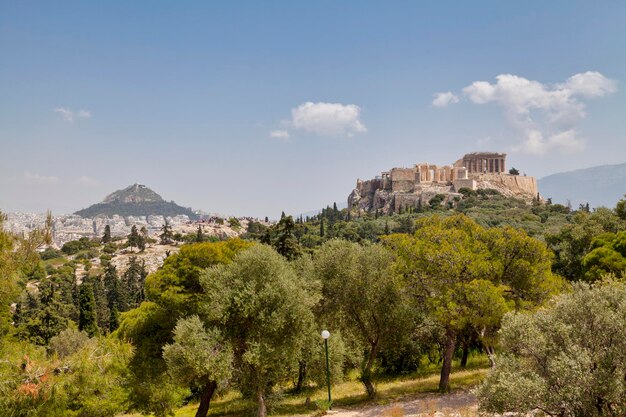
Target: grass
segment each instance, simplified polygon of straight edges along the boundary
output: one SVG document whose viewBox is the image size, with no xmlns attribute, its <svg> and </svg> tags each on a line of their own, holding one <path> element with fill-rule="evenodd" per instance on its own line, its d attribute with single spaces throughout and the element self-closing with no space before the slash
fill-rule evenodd
<svg viewBox="0 0 626 417">
<path fill-rule="evenodd" d="M 342 408 L 356 408 L 367 405 L 383 405 L 392 403 L 402 399 L 407 399 L 423 393 L 432 393 L 437 392 L 439 380 L 439 368 L 435 365 L 430 365 L 416 373 L 403 377 L 379 379 L 376 385 L 377 391 L 377 400 L 368 400 L 364 392 L 364 386 L 355 378 L 359 375 L 355 372 L 350 374 L 347 381 L 332 386 L 333 405 Z M 288 416 L 299 417 L 321 415 L 314 404 L 327 400 L 327 394 L 326 387 L 311 390 L 298 394 L 286 394 L 278 395 L 268 400 L 269 414 L 273 416 Z M 239 417 L 254 416 L 256 411 L 256 403 L 249 399 L 244 399 L 237 391 L 231 391 L 212 401 L 208 416 L 228 416 Z M 452 372 L 450 379 L 450 385 L 452 390 L 467 388 L 477 385 L 484 377 L 488 370 L 488 360 L 484 357 L 471 357 L 466 368 Z M 175 417 L 194 417 L 198 405 L 194 403 L 180 408 L 175 413 Z M 308 396 L 310 400 L 310 407 L 304 405 Z M 139 417 L 138 413 L 123 417 Z"/>
</svg>

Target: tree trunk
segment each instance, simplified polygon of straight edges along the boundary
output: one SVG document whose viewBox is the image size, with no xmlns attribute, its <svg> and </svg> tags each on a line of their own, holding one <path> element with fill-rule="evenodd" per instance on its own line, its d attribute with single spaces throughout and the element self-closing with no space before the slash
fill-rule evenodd
<svg viewBox="0 0 626 417">
<path fill-rule="evenodd" d="M 486 346 L 485 349 L 486 353 L 487 353 L 490 364 L 492 368 L 495 368 L 496 365 L 495 360 L 495 349 L 491 346 Z"/>
<path fill-rule="evenodd" d="M 299 364 L 299 369 L 297 385 L 296 384 L 295 390 L 297 393 L 301 393 L 306 377 L 306 369 L 307 371 L 306 362 L 304 361 L 300 361 Z"/>
<path fill-rule="evenodd" d="M 452 361 L 455 348 L 456 336 L 453 330 L 446 330 L 446 338 L 444 352 L 443 363 L 441 371 L 439 387 L 439 392 L 449 392 L 449 381 L 452 365 Z"/>
<path fill-rule="evenodd" d="M 196 413 L 195 417 L 206 417 L 208 413 L 210 402 L 214 393 L 217 388 L 217 381 L 210 381 L 203 387 L 200 396 L 200 402 L 199 407 Z"/>
<path fill-rule="evenodd" d="M 464 342 L 463 345 L 462 357 L 461 359 L 460 366 L 463 368 L 465 368 L 467 364 L 469 349 L 469 344 L 466 342 Z"/>
<path fill-rule="evenodd" d="M 378 340 L 371 343 L 371 347 L 369 356 L 364 368 L 362 372 L 361 380 L 364 385 L 366 389 L 368 398 L 373 400 L 376 396 L 376 391 L 374 386 L 371 380 L 371 370 L 373 366 L 376 356 L 378 348 Z"/>
<path fill-rule="evenodd" d="M 257 397 L 258 409 L 257 416 L 260 417 L 266 417 L 267 412 L 264 397 L 263 395 L 264 393 L 262 388 L 258 388 L 257 393 Z"/>
</svg>

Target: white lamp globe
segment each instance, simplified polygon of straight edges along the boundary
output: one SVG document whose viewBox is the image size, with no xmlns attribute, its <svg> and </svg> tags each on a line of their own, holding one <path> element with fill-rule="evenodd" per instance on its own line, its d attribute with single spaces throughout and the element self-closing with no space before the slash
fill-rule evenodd
<svg viewBox="0 0 626 417">
<path fill-rule="evenodd" d="M 330 336 L 330 332 L 326 330 L 323 330 L 321 333 L 321 337 L 324 339 L 328 339 Z"/>
</svg>

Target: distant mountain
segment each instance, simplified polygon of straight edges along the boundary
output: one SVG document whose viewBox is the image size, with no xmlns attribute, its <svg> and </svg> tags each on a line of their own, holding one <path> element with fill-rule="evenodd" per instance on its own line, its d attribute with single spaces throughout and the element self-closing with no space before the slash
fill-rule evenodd
<svg viewBox="0 0 626 417">
<path fill-rule="evenodd" d="M 579 204 L 589 203 L 591 207 L 605 206 L 612 208 L 626 193 L 626 164 L 605 165 L 550 175 L 538 180 L 539 193 L 545 198 L 551 198 L 554 203 L 566 204 L 569 199 L 573 208 L 578 208 Z"/>
<path fill-rule="evenodd" d="M 101 202 L 76 212 L 75 214 L 85 217 L 105 216 L 110 217 L 114 215 L 127 216 L 137 216 L 160 215 L 167 216 L 186 215 L 193 219 L 197 217 L 195 213 L 190 209 L 178 205 L 172 201 L 168 202 L 163 199 L 160 195 L 144 185 L 140 184 L 134 184 L 124 189 L 116 191 L 108 196 Z"/>
</svg>

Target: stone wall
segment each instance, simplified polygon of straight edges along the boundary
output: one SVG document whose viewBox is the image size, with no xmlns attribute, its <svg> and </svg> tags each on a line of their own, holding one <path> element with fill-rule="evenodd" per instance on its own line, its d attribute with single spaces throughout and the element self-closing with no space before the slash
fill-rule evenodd
<svg viewBox="0 0 626 417">
<path fill-rule="evenodd" d="M 416 172 L 414 168 L 393 168 L 390 173 L 391 185 L 391 191 L 396 192 L 414 192 L 415 186 Z"/>
</svg>

